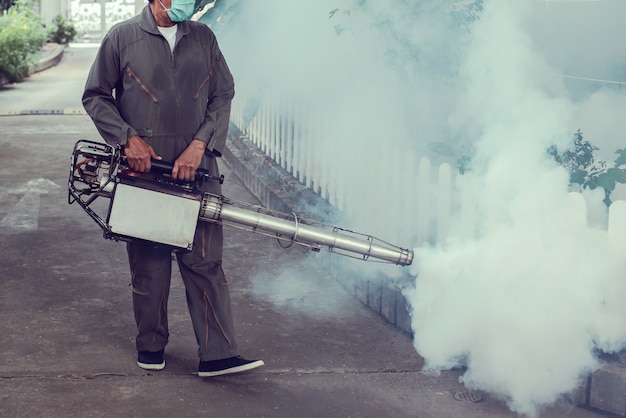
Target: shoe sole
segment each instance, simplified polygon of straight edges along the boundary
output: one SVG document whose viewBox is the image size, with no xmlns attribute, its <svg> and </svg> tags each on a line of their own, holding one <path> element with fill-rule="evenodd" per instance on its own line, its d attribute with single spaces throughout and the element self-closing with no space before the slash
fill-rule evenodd
<svg viewBox="0 0 626 418">
<path fill-rule="evenodd" d="M 163 370 L 165 367 L 165 361 L 161 362 L 163 363 L 157 364 L 142 363 L 138 361 L 137 360 L 137 365 L 141 368 L 147 370 Z"/>
<path fill-rule="evenodd" d="M 198 377 L 212 377 L 229 374 L 239 373 L 255 369 L 259 367 L 264 366 L 264 362 L 262 360 L 259 360 L 243 365 L 221 370 L 205 372 L 198 372 Z"/>
</svg>

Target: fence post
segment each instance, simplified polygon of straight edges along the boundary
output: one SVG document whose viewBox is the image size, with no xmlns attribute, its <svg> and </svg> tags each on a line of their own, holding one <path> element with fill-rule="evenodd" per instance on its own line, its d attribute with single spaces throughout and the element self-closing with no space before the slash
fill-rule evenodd
<svg viewBox="0 0 626 418">
<path fill-rule="evenodd" d="M 262 102 L 260 109 L 259 108 L 260 114 L 260 121 L 259 140 L 259 144 L 262 151 L 267 155 L 268 149 L 267 145 L 267 141 L 268 113 L 267 109 L 268 103 L 267 97 L 265 97 Z"/>
<path fill-rule="evenodd" d="M 436 232 L 437 242 L 442 242 L 447 238 L 449 231 L 450 216 L 451 210 L 450 206 L 451 186 L 451 169 L 449 163 L 444 163 L 440 165 L 439 169 L 437 197 L 437 211 L 436 215 L 437 219 L 437 230 Z"/>
<path fill-rule="evenodd" d="M 417 210 L 417 244 L 421 245 L 428 241 L 429 237 L 430 210 L 431 190 L 431 162 L 427 157 L 422 157 L 419 164 L 419 172 L 417 180 L 417 193 L 418 197 Z"/>
<path fill-rule="evenodd" d="M 575 192 L 569 192 L 567 198 L 568 212 L 574 216 L 573 220 L 578 224 L 586 226 L 588 224 L 587 217 L 587 206 L 586 202 L 584 198 L 581 193 Z"/>
<path fill-rule="evenodd" d="M 418 212 L 416 208 L 419 204 L 419 195 L 418 191 L 419 185 L 419 168 L 414 154 L 410 152 L 406 152 L 403 159 L 397 159 L 405 162 L 404 171 L 404 176 L 407 186 L 404 187 L 400 186 L 397 188 L 399 197 L 401 196 L 400 204 L 402 209 L 398 224 L 398 238 L 403 242 L 407 242 L 415 240 L 418 233 L 419 225 L 417 220 L 418 216 Z"/>
<path fill-rule="evenodd" d="M 285 140 L 284 142 L 285 146 L 285 168 L 288 173 L 295 177 L 294 168 L 294 135 L 295 127 L 293 103 L 291 99 L 288 99 L 285 104 L 284 124 Z"/>
<path fill-rule="evenodd" d="M 462 175 L 458 174 L 456 176 L 456 189 L 459 196 L 460 214 L 458 222 L 454 222 L 455 228 L 455 232 L 460 238 L 471 239 L 476 238 L 477 226 L 477 206 L 476 195 L 473 184 L 473 179 L 471 173 L 466 173 Z"/>
<path fill-rule="evenodd" d="M 608 230 L 608 237 L 610 244 L 617 248 L 620 252 L 626 256 L 626 201 L 615 201 L 609 207 Z"/>
</svg>

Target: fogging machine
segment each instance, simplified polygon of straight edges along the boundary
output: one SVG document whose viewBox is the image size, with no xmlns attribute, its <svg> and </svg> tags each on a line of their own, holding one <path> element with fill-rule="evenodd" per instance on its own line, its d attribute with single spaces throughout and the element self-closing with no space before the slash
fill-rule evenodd
<svg viewBox="0 0 626 418">
<path fill-rule="evenodd" d="M 342 255 L 369 261 L 378 261 L 404 266 L 411 265 L 413 258 L 413 252 L 368 235 L 333 226 L 297 215 L 270 210 L 259 206 L 233 200 L 221 195 L 200 191 L 203 182 L 216 181 L 223 183 L 224 176 L 215 176 L 203 169 L 197 169 L 194 182 L 182 182 L 171 178 L 173 164 L 153 160 L 150 173 L 137 173 L 128 167 L 122 148 L 86 140 L 79 140 L 74 146 L 68 182 L 68 204 L 78 203 L 101 228 L 105 238 L 120 241 L 141 242 L 171 247 L 175 251 L 191 251 L 197 222 L 212 222 L 235 227 L 275 238 L 289 245 L 293 243 L 310 248 L 315 251 L 325 250 Z M 102 218 L 93 207 L 98 198 L 110 199 L 106 216 Z"/>
</svg>

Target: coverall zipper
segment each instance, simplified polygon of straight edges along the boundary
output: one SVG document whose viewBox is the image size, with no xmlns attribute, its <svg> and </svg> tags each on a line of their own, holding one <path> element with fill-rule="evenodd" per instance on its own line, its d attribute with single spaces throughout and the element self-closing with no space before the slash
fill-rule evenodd
<svg viewBox="0 0 626 418">
<path fill-rule="evenodd" d="M 196 100 L 199 98 L 201 91 L 213 75 L 211 70 L 208 75 L 204 78 L 197 90 L 194 96 L 194 100 Z"/>
<path fill-rule="evenodd" d="M 157 97 L 152 92 L 142 81 L 132 70 L 130 67 L 126 67 L 126 71 L 129 76 L 137 82 L 141 89 L 149 95 L 154 103 L 158 103 L 159 102 Z"/>
</svg>

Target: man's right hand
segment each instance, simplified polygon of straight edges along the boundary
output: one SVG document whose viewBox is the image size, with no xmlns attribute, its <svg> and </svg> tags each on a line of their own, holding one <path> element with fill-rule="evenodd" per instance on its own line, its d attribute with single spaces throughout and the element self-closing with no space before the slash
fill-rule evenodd
<svg viewBox="0 0 626 418">
<path fill-rule="evenodd" d="M 151 159 L 161 160 L 161 157 L 157 155 L 152 147 L 139 136 L 135 135 L 128 138 L 124 148 L 124 153 L 127 159 L 127 162 L 130 168 L 139 172 L 148 172 L 151 168 Z"/>
</svg>

